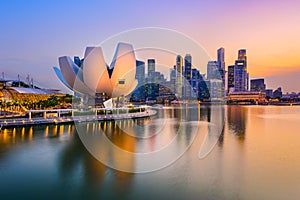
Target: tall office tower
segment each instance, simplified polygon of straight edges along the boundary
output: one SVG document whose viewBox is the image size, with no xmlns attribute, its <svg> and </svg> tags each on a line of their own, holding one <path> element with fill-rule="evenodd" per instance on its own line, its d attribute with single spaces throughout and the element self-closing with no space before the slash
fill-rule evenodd
<svg viewBox="0 0 300 200">
<path fill-rule="evenodd" d="M 148 78 L 147 91 L 147 95 L 148 99 L 152 99 L 152 100 L 156 98 L 156 92 L 155 77 L 156 73 L 155 75 L 155 59 L 149 59 L 147 60 L 148 64 Z"/>
<path fill-rule="evenodd" d="M 137 60 L 136 61 L 136 78 L 138 81 L 138 85 L 143 85 L 143 84 L 145 80 L 145 62 Z"/>
<path fill-rule="evenodd" d="M 219 69 L 225 70 L 225 49 L 222 47 L 218 49 L 217 52 L 217 60 L 219 64 Z"/>
<path fill-rule="evenodd" d="M 176 64 L 173 69 L 170 69 L 170 88 L 172 93 L 175 94 L 176 92 L 175 93 L 176 83 L 176 76 L 177 78 L 176 71 Z"/>
<path fill-rule="evenodd" d="M 234 91 L 234 71 L 235 65 L 232 65 L 228 66 L 228 86 L 227 90 L 228 90 L 227 92 L 229 93 Z"/>
<path fill-rule="evenodd" d="M 213 79 L 220 79 L 220 74 L 218 68 L 219 70 L 218 63 L 217 61 L 209 61 L 207 65 L 207 78 L 208 80 Z"/>
<path fill-rule="evenodd" d="M 138 82 L 138 84 L 137 86 L 133 92 L 132 97 L 133 95 L 134 100 L 139 101 L 144 101 L 146 97 L 146 93 L 147 93 L 145 85 L 145 62 L 137 60 L 136 61 L 136 73 L 135 77 Z"/>
<path fill-rule="evenodd" d="M 240 49 L 238 52 L 238 60 L 242 60 L 245 61 L 245 70 L 248 71 L 247 68 L 247 60 L 246 49 Z M 249 91 L 249 74 L 247 71 L 246 80 L 246 91 Z"/>
<path fill-rule="evenodd" d="M 184 77 L 186 78 L 189 83 L 191 83 L 191 78 L 192 62 L 192 58 L 190 54 L 186 54 L 185 58 L 184 59 L 185 63 L 184 64 L 185 69 L 184 73 L 185 73 Z"/>
<path fill-rule="evenodd" d="M 235 61 L 234 76 L 234 91 L 237 92 L 241 92 L 248 91 L 248 82 L 247 84 L 248 78 L 248 74 L 246 68 L 246 64 L 244 60 L 237 60 Z"/>
<path fill-rule="evenodd" d="M 238 60 L 235 61 L 234 76 L 234 91 L 237 92 L 241 92 L 248 91 L 249 89 L 249 75 L 247 71 L 247 62 L 246 49 L 240 49 L 238 52 Z"/>
<path fill-rule="evenodd" d="M 221 91 L 224 95 L 225 93 L 225 72 L 226 74 L 225 65 L 225 49 L 222 47 L 217 50 L 217 63 L 218 61 L 219 74 L 222 81 L 223 87 L 222 85 Z"/>
<path fill-rule="evenodd" d="M 176 93 L 177 93 L 179 98 L 183 97 L 182 96 L 182 72 L 183 64 L 183 60 L 182 56 L 178 55 L 177 54 L 176 61 L 176 66 L 177 74 L 176 89 Z"/>
<path fill-rule="evenodd" d="M 149 81 L 153 82 L 154 81 L 155 73 L 155 59 L 149 59 L 147 60 L 148 64 L 148 75 Z"/>
<path fill-rule="evenodd" d="M 200 73 L 198 69 L 192 69 L 192 73 L 191 86 L 192 86 L 193 92 L 192 94 L 196 96 L 192 96 L 198 98 L 199 94 L 199 88 L 198 90 L 199 86 L 200 78 Z"/>
<path fill-rule="evenodd" d="M 266 90 L 266 86 L 264 82 L 264 79 L 252 79 L 251 82 L 251 91 L 254 91 L 259 92 L 264 91 Z"/>
<path fill-rule="evenodd" d="M 191 87 L 191 79 L 192 73 L 191 75 L 192 69 L 192 58 L 190 54 L 186 54 L 185 58 L 184 59 L 184 78 L 185 76 L 184 85 L 184 93 L 185 97 L 189 98 L 191 95 L 192 88 Z"/>
</svg>

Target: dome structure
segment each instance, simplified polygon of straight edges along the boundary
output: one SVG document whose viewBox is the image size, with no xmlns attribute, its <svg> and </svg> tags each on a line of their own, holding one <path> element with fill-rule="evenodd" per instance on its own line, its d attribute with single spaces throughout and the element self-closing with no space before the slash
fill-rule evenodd
<svg viewBox="0 0 300 200">
<path fill-rule="evenodd" d="M 54 71 L 63 84 L 70 89 L 77 93 L 93 96 L 97 93 L 105 93 L 112 98 L 131 93 L 136 87 L 138 82 L 135 78 L 136 68 L 136 59 L 132 44 L 122 43 L 118 43 L 112 62 L 109 66 L 106 64 L 101 47 L 87 47 L 84 54 L 83 62 L 81 66 L 76 65 L 69 56 L 65 56 L 59 57 L 59 65 L 60 69 L 54 66 Z"/>
</svg>

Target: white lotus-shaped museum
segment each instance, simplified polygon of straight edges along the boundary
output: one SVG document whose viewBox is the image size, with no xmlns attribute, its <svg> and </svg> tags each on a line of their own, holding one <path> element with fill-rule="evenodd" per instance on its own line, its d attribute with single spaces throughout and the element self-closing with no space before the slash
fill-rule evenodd
<svg viewBox="0 0 300 200">
<path fill-rule="evenodd" d="M 83 63 L 80 67 L 74 63 L 70 57 L 66 56 L 59 57 L 59 63 L 60 69 L 54 66 L 54 71 L 63 84 L 75 92 L 85 95 L 95 96 L 96 93 L 105 93 L 111 98 L 129 94 L 134 90 L 138 83 L 135 78 L 136 68 L 136 59 L 132 44 L 122 43 L 118 43 L 113 59 L 110 66 L 106 64 L 101 47 L 87 47 L 85 51 Z"/>
</svg>

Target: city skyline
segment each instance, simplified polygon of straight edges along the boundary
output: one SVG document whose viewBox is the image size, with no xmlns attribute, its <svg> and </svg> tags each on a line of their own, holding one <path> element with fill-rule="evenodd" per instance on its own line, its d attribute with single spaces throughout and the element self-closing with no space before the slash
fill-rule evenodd
<svg viewBox="0 0 300 200">
<path fill-rule="evenodd" d="M 71 5 L 67 2 L 54 1 L 48 2 L 38 2 L 34 4 L 18 1 L 3 3 L 4 11 L 0 14 L 3 30 L 1 39 L 0 60 L 1 71 L 5 72 L 8 77 L 19 73 L 25 77 L 29 73 L 41 85 L 62 89 L 63 87 L 58 81 L 49 83 L 48 79 L 52 79 L 56 76 L 51 70 L 57 57 L 65 54 L 70 55 L 82 55 L 82 48 L 89 45 L 97 44 L 110 36 L 126 30 L 144 27 L 162 27 L 179 31 L 193 38 L 206 49 L 211 58 L 215 58 L 215 49 L 223 46 L 226 50 L 225 61 L 227 69 L 228 64 L 233 64 L 236 59 L 236 50 L 246 48 L 248 52 L 248 66 L 253 78 L 264 77 L 268 85 L 273 88 L 277 87 L 278 83 L 287 91 L 300 91 L 295 81 L 300 77 L 299 45 L 297 24 L 299 20 L 298 9 L 300 2 L 291 0 L 282 2 L 268 0 L 262 1 L 241 2 L 232 0 L 224 2 L 215 0 L 207 2 L 189 2 L 182 4 L 175 1 L 160 2 L 156 1 L 148 2 L 130 2 L 124 5 L 117 1 L 103 3 L 97 2 L 79 2 L 74 1 Z M 67 15 L 68 10 L 78 10 L 81 15 L 71 14 Z M 183 15 L 176 14 L 186 10 L 190 12 Z M 126 15 L 126 23 L 119 19 Z M 110 10 L 114 10 L 118 15 L 111 15 Z M 138 9 L 145 7 L 148 9 Z M 101 10 L 102 6 L 106 8 Z"/>
</svg>

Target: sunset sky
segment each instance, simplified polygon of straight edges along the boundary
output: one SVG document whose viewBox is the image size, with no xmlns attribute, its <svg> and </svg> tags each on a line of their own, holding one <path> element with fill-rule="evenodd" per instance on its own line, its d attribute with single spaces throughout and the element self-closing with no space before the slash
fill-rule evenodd
<svg viewBox="0 0 300 200">
<path fill-rule="evenodd" d="M 130 29 L 146 27 L 161 27 L 176 30 L 194 39 L 205 48 L 212 59 L 216 59 L 216 50 L 220 47 L 225 47 L 226 66 L 233 64 L 239 48 L 247 48 L 248 64 L 248 69 L 252 78 L 259 77 L 266 77 L 267 87 L 275 89 L 279 86 L 283 87 L 284 92 L 293 91 L 300 92 L 300 0 L 254 0 L 250 1 L 236 0 L 214 0 L 204 1 L 187 0 L 175 1 L 148 0 L 137 1 L 131 0 L 123 1 L 119 0 L 105 1 L 60 1 L 56 0 L 46 1 L 30 1 L 2 0 L 1 5 L 0 20 L 1 24 L 0 43 L 0 73 L 4 72 L 7 77 L 16 78 L 19 73 L 24 79 L 29 73 L 39 85 L 63 89 L 64 87 L 55 76 L 52 66 L 58 65 L 58 57 L 64 55 L 78 55 L 82 57 L 85 47 L 89 45 L 97 45 L 110 36 Z"/>
</svg>

